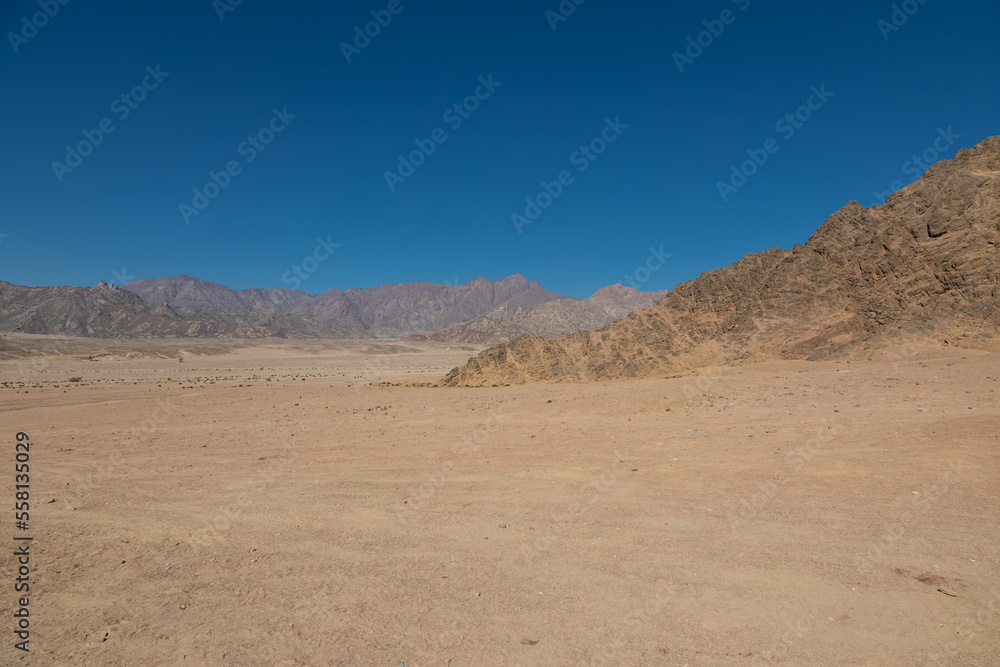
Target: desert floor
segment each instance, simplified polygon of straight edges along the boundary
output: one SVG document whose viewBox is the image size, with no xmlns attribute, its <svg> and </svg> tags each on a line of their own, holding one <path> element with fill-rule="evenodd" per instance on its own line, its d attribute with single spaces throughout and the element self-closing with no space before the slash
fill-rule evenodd
<svg viewBox="0 0 1000 667">
<path fill-rule="evenodd" d="M 108 665 L 513 665 L 1000 664 L 1000 355 L 959 349 L 909 347 L 863 363 L 776 362 L 679 378 L 578 384 L 448 389 L 426 386 L 474 353 L 454 346 L 369 341 L 239 344 L 211 341 L 83 341 L 0 337 L 0 421 L 6 441 L 2 494 L 14 497 L 15 433 L 30 433 L 30 529 L 16 531 L 12 511 L 4 522 L 4 540 L 30 534 L 30 654 L 14 649 L 16 559 L 8 547 L 2 567 L 0 663 Z"/>
</svg>

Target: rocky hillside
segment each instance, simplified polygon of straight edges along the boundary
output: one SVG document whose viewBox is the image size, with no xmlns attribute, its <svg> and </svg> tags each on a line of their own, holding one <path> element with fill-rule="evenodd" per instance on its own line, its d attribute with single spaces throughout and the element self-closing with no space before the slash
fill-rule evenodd
<svg viewBox="0 0 1000 667">
<path fill-rule="evenodd" d="M 454 324 L 445 328 L 411 336 L 407 340 L 474 343 L 481 345 L 491 345 L 509 341 L 519 336 L 532 334 L 544 337 L 554 337 L 581 330 L 590 331 L 604 326 L 632 312 L 649 306 L 664 296 L 666 292 L 641 292 L 631 287 L 620 285 L 612 285 L 603 288 L 587 299 L 561 298 L 529 308 L 506 304 L 481 317 Z"/>
<path fill-rule="evenodd" d="M 680 285 L 654 305 L 600 329 L 551 339 L 527 335 L 483 352 L 442 380 L 447 385 L 475 385 L 537 381 L 572 381 L 671 374 L 705 366 L 771 359 L 825 359 L 861 354 L 914 337 L 944 345 L 990 346 L 1000 330 L 1000 228 L 1000 137 L 994 137 L 931 167 L 922 178 L 891 196 L 884 205 L 869 209 L 852 202 L 831 216 L 804 245 L 750 254 L 728 267 L 711 271 Z"/>
</svg>

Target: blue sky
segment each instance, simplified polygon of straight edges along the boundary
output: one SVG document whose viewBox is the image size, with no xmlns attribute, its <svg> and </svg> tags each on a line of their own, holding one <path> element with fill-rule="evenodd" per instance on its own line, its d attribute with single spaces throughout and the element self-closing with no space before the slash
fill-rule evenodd
<svg viewBox="0 0 1000 667">
<path fill-rule="evenodd" d="M 520 273 L 560 293 L 582 297 L 627 277 L 645 290 L 665 289 L 757 250 L 803 242 L 831 213 L 852 199 L 870 205 L 878 193 L 911 181 L 921 170 L 913 156 L 947 157 L 1000 131 L 997 30 L 1000 8 L 994 2 L 816 3 L 721 0 L 686 3 L 606 2 L 538 1 L 427 2 L 422 0 L 314 2 L 101 2 L 39 0 L 0 3 L 3 156 L 0 160 L 0 280 L 29 285 L 84 284 L 187 274 L 239 288 L 298 286 L 308 292 L 416 281 L 450 282 Z M 530 224 L 516 225 L 511 215 L 525 216 L 526 197 L 547 205 Z M 657 271 L 645 271 L 652 249 L 672 255 Z M 416 167 L 400 166 L 399 158 L 420 150 Z M 66 151 L 81 144 L 79 161 Z M 733 165 L 753 175 L 733 177 Z"/>
</svg>

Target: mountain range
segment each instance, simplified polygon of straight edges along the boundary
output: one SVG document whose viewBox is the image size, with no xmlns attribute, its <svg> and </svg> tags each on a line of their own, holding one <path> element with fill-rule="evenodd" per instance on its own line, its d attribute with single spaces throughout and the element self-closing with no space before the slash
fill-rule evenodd
<svg viewBox="0 0 1000 667">
<path fill-rule="evenodd" d="M 101 283 L 94 287 L 26 287 L 0 282 L 0 331 L 99 337 L 330 338 L 391 338 L 493 345 L 444 377 L 442 384 L 475 386 L 543 381 L 575 381 L 672 375 L 706 367 L 779 359 L 838 359 L 869 355 L 909 341 L 974 348 L 997 348 L 1000 314 L 1000 137 L 993 137 L 930 167 L 921 178 L 889 197 L 884 205 L 867 208 L 852 201 L 829 217 L 805 243 L 748 254 L 730 266 L 710 271 L 667 292 L 645 293 L 619 285 L 606 286 L 585 300 L 561 296 L 517 274 L 495 282 L 481 277 L 459 286 L 424 282 L 345 290 L 333 289 L 318 295 L 278 288 L 240 290 L 186 276 L 133 281 L 122 287 Z"/>
<path fill-rule="evenodd" d="M 779 359 L 823 360 L 865 355 L 911 341 L 976 348 L 996 348 L 1000 322 L 1000 137 L 993 137 L 930 167 L 920 179 L 890 196 L 884 205 L 867 208 L 853 201 L 829 217 L 803 245 L 748 254 L 733 265 L 708 272 L 678 286 L 654 304 L 601 328 L 548 339 L 527 334 L 486 350 L 444 378 L 443 384 L 476 386 L 537 381 L 566 381 L 665 376 L 710 366 Z"/>
<path fill-rule="evenodd" d="M 559 335 L 585 328 L 597 328 L 632 310 L 648 306 L 665 293 L 645 293 L 621 285 L 605 287 L 587 300 L 561 296 L 517 274 L 495 282 L 481 277 L 464 284 L 452 285 L 423 282 L 345 290 L 333 289 L 318 295 L 280 288 L 234 290 L 219 284 L 182 275 L 171 278 L 137 280 L 120 287 L 103 283 L 93 287 L 26 287 L 0 282 L 0 331 L 114 338 L 145 337 L 302 338 L 398 338 L 412 336 L 426 340 L 488 344 L 505 341 L 523 333 Z"/>
</svg>

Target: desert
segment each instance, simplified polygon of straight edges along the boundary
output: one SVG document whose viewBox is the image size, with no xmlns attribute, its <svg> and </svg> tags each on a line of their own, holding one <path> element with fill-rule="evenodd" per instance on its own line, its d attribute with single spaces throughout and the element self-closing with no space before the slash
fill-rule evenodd
<svg viewBox="0 0 1000 667">
<path fill-rule="evenodd" d="M 441 344 L 358 341 L 113 341 L 4 335 L 1 347 L 20 351 L 0 363 L 2 403 L 11 460 L 16 431 L 31 435 L 32 664 L 460 665 L 645 664 L 996 664 L 1000 568 L 996 562 L 1000 355 L 994 352 L 909 344 L 866 360 L 770 362 L 655 379 L 451 389 L 432 385 L 472 352 Z M 2 616 L 11 618 L 10 596 L 5 596 Z"/>
<path fill-rule="evenodd" d="M 326 3 L 14 0 L 0 4 L 3 150 L 0 168 L 0 423 L 3 517 L 0 539 L 0 666 L 610 667 L 1000 666 L 1000 171 L 998 3 L 973 0 L 815 3 L 706 0 L 685 3 L 359 0 Z"/>
</svg>

